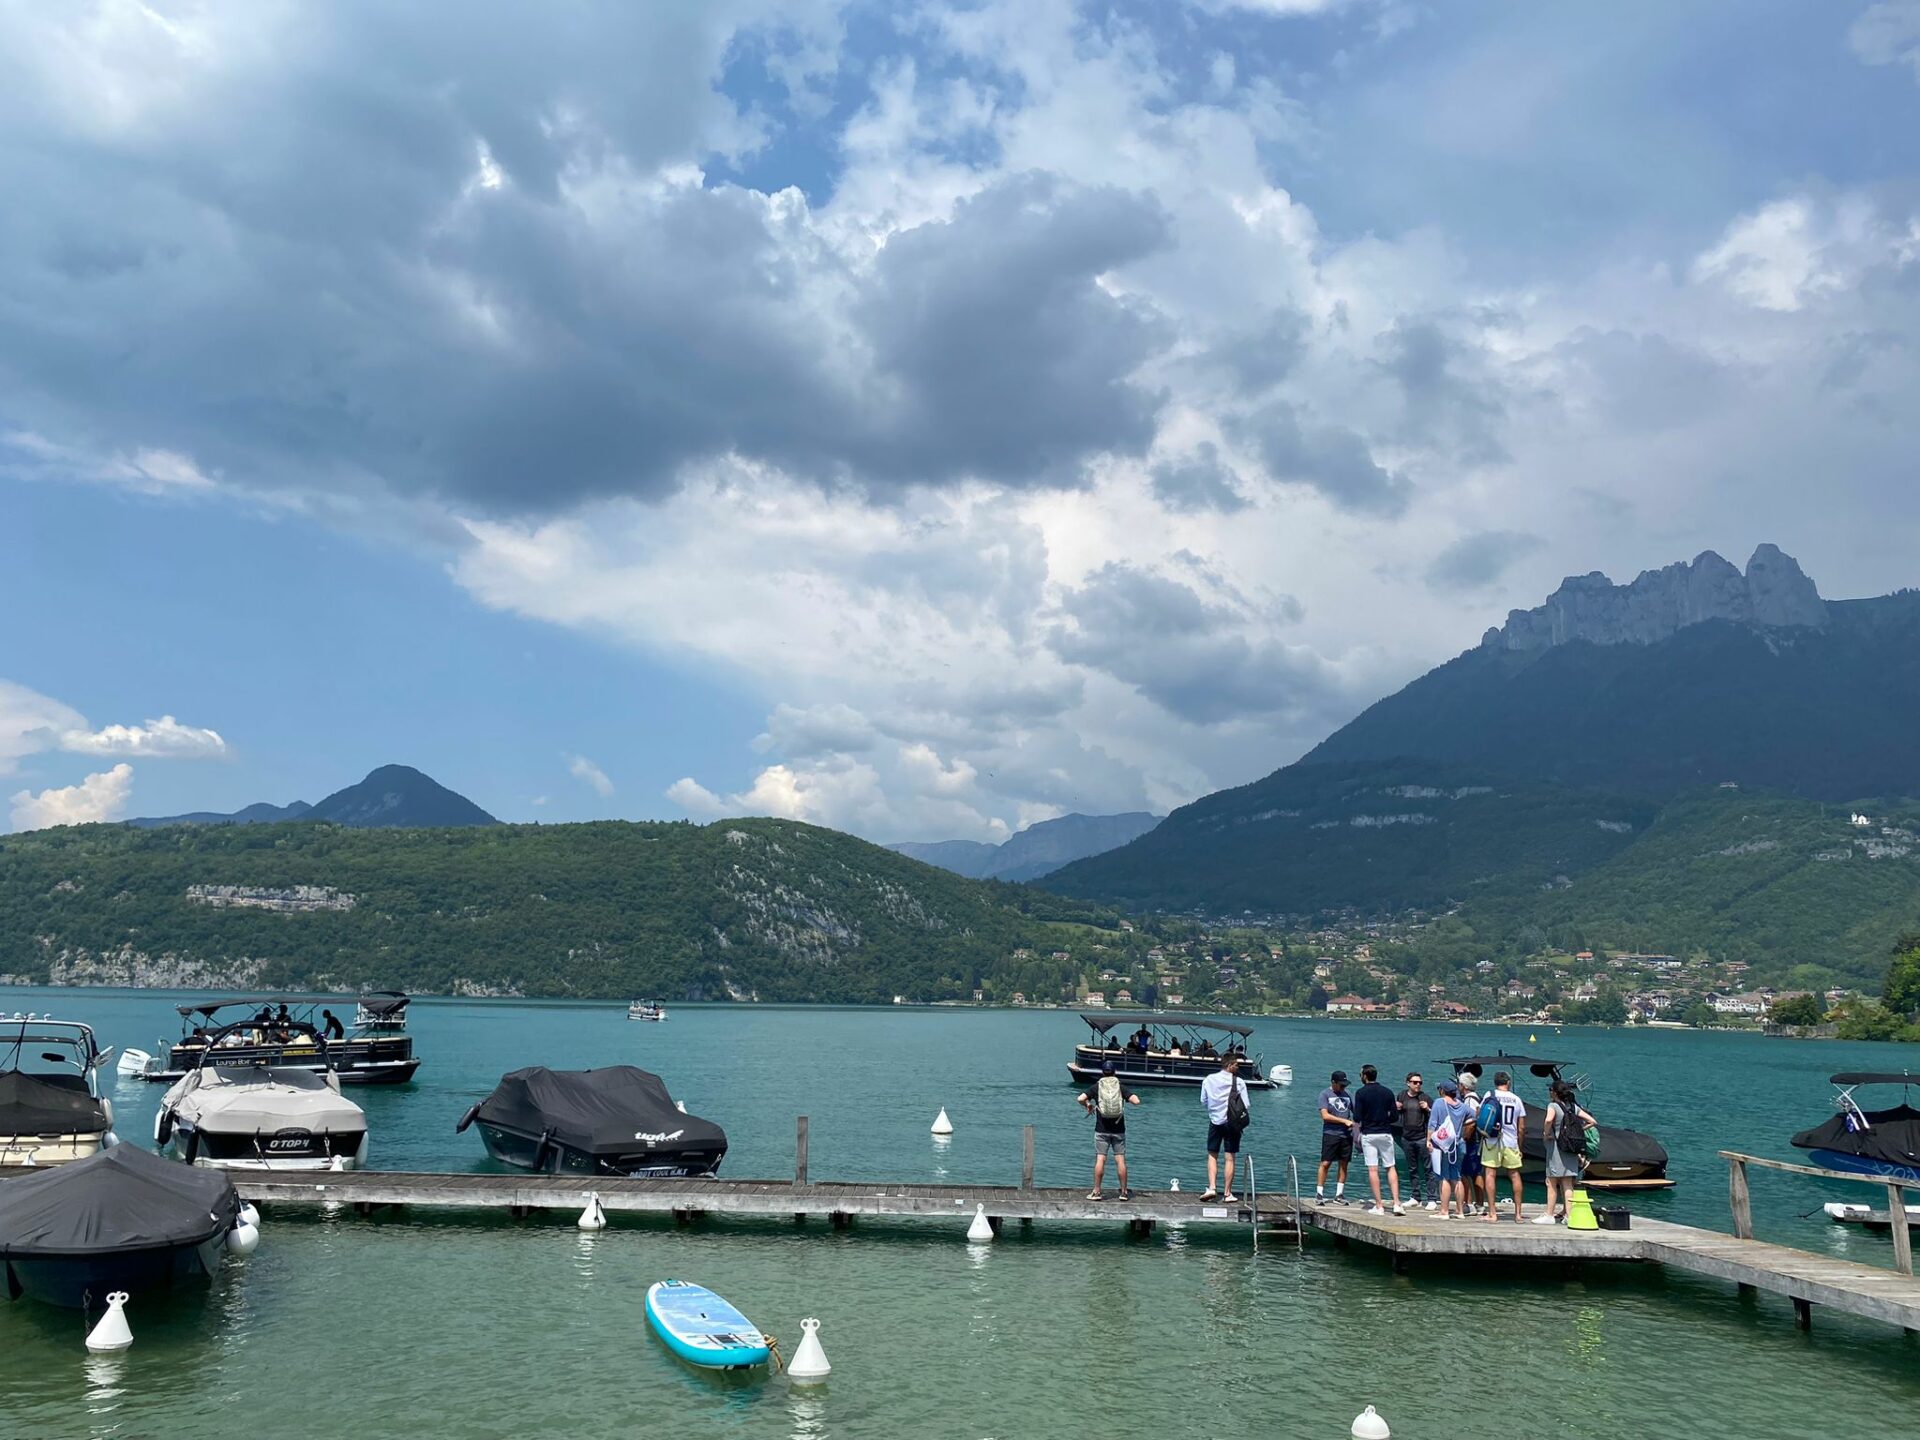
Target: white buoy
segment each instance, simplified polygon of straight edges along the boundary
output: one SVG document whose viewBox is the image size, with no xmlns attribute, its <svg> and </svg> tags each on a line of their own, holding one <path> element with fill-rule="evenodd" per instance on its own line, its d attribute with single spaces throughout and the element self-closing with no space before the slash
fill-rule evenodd
<svg viewBox="0 0 1920 1440">
<path fill-rule="evenodd" d="M 123 1308 L 129 1297 L 125 1291 L 116 1291 L 107 1296 L 107 1311 L 86 1337 L 86 1349 L 95 1352 L 109 1352 L 128 1349 L 134 1341 Z"/>
<path fill-rule="evenodd" d="M 936 1136 L 947 1136 L 953 1133 L 954 1128 L 945 1109 L 941 1108 L 931 1127 L 931 1133 Z"/>
<path fill-rule="evenodd" d="M 606 1228 L 608 1222 L 604 1210 L 596 1193 L 590 1193 L 586 1204 L 576 1222 L 578 1228 L 583 1231 L 597 1231 Z"/>
<path fill-rule="evenodd" d="M 229 1250 L 238 1255 L 244 1256 L 252 1254 L 259 1244 L 260 1232 L 257 1227 L 243 1222 L 235 1225 L 228 1233 L 226 1239 Z"/>
<path fill-rule="evenodd" d="M 995 1237 L 992 1226 L 985 1214 L 983 1204 L 977 1204 L 976 1211 L 967 1231 L 967 1238 L 970 1243 L 990 1243 Z"/>
<path fill-rule="evenodd" d="M 1390 1440 L 1390 1431 L 1386 1421 L 1378 1414 L 1372 1405 L 1367 1405 L 1363 1411 L 1353 1422 L 1350 1433 L 1357 1440 Z"/>
<path fill-rule="evenodd" d="M 331 1171 L 338 1172 L 344 1172 L 346 1168 L 346 1157 L 336 1153 L 332 1158 L 327 1168 Z"/>
<path fill-rule="evenodd" d="M 1171 1179 L 1170 1190 L 1173 1193 L 1180 1193 L 1180 1183 L 1177 1177 Z"/>
<path fill-rule="evenodd" d="M 252 1202 L 243 1202 L 238 1213 L 239 1223 L 257 1228 L 260 1224 L 261 1218 L 260 1213 Z"/>
<path fill-rule="evenodd" d="M 791 1382 L 813 1383 L 826 1380 L 831 1367 L 817 1338 L 820 1321 L 815 1318 L 808 1318 L 801 1321 L 803 1335 L 795 1354 L 786 1369 Z"/>
</svg>

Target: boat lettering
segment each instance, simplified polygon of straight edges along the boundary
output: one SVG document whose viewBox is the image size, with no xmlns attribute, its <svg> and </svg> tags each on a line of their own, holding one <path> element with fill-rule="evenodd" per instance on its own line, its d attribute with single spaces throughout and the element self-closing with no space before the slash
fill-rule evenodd
<svg viewBox="0 0 1920 1440">
<path fill-rule="evenodd" d="M 679 1140 L 684 1134 L 684 1129 L 669 1133 L 658 1133 L 636 1132 L 634 1138 L 639 1141 L 655 1144 L 668 1143 Z"/>
</svg>

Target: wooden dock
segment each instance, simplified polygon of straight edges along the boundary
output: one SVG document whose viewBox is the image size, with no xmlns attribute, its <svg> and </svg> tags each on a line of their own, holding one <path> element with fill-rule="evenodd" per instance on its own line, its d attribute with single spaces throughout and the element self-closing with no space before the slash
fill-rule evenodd
<svg viewBox="0 0 1920 1440">
<path fill-rule="evenodd" d="M 265 1205 L 326 1204 L 349 1206 L 364 1214 L 388 1206 L 506 1210 L 520 1216 L 539 1210 L 577 1212 L 595 1195 L 607 1212 L 665 1214 L 685 1223 L 706 1217 L 823 1218 L 842 1229 L 857 1217 L 948 1220 L 964 1225 L 981 1206 L 997 1230 L 1005 1220 L 1122 1223 L 1143 1234 L 1159 1224 L 1253 1226 L 1255 1205 L 1244 1195 L 1233 1205 L 1203 1201 L 1193 1192 L 1133 1191 L 1131 1201 L 1119 1202 L 1110 1183 L 1104 1201 L 1089 1201 L 1084 1190 L 1013 1186 L 696 1179 L 629 1179 L 570 1175 L 368 1172 L 245 1172 L 232 1175 L 242 1198 Z M 1289 1230 L 1297 1223 L 1289 1200 L 1262 1196 L 1257 1205 L 1262 1228 Z"/>
</svg>

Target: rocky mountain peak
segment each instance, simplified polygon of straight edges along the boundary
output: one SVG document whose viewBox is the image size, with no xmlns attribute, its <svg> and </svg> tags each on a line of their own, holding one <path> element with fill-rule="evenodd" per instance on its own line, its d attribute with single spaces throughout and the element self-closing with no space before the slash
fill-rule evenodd
<svg viewBox="0 0 1920 1440">
<path fill-rule="evenodd" d="M 1533 651 L 1581 639 L 1605 645 L 1655 643 L 1688 626 L 1716 619 L 1769 628 L 1820 627 L 1827 622 L 1826 606 L 1813 583 L 1794 559 L 1770 543 L 1757 547 L 1744 573 L 1716 552 L 1706 551 L 1693 560 L 1643 572 L 1629 584 L 1619 586 L 1599 571 L 1566 579 L 1541 607 L 1511 611 L 1504 626 L 1490 628 L 1483 637 L 1482 648 Z"/>
</svg>

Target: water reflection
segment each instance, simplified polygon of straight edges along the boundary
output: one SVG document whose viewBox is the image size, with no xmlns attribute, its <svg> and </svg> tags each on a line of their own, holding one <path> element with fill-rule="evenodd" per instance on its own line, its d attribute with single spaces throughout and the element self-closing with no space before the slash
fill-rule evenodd
<svg viewBox="0 0 1920 1440">
<path fill-rule="evenodd" d="M 822 1384 L 810 1384 L 804 1387 L 790 1387 L 788 1407 L 793 1440 L 820 1440 L 828 1434 L 826 1386 Z"/>
</svg>

